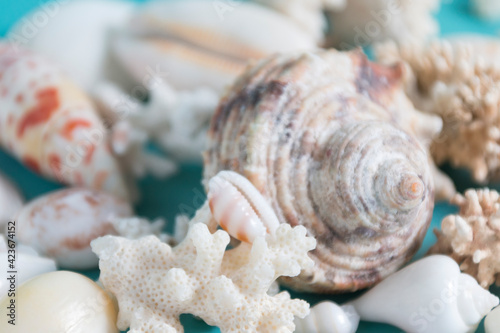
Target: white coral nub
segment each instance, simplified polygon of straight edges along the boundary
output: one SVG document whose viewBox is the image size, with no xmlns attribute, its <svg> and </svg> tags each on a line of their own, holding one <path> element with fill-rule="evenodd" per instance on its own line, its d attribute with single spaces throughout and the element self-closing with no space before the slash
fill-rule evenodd
<svg viewBox="0 0 500 333">
<path fill-rule="evenodd" d="M 100 258 L 100 282 L 117 297 L 120 309 L 117 325 L 120 330 L 130 327 L 130 333 L 147 332 L 183 332 L 178 316 L 187 313 L 195 314 L 210 325 L 219 326 L 222 332 L 294 332 L 294 316 L 303 318 L 310 312 L 308 303 L 301 300 L 292 300 L 286 291 L 270 297 L 266 292 L 274 281 L 280 276 L 297 276 L 301 270 L 312 266 L 313 262 L 306 253 L 316 247 L 316 240 L 306 236 L 306 229 L 301 226 L 293 228 L 287 224 L 281 224 L 274 235 L 256 238 L 253 245 L 244 243 L 226 252 L 230 237 L 223 229 L 211 234 L 204 223 L 196 223 L 191 226 L 184 241 L 173 248 L 153 236 L 132 240 L 114 236 L 106 236 L 92 241 L 92 249 Z"/>
</svg>

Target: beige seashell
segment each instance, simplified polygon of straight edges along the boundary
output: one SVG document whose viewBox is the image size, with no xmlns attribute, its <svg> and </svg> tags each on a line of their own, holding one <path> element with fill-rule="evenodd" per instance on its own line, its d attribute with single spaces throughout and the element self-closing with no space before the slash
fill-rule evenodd
<svg viewBox="0 0 500 333">
<path fill-rule="evenodd" d="M 297 289 L 310 291 L 335 292 L 361 289 L 372 285 L 396 270 L 414 254 L 420 245 L 431 218 L 434 203 L 433 184 L 426 152 L 411 133 L 424 133 L 420 129 L 422 115 L 415 110 L 400 87 L 401 68 L 372 65 L 361 52 L 344 53 L 333 51 L 271 57 L 245 72 L 222 100 L 212 121 L 209 139 L 209 148 L 205 154 L 205 180 L 209 179 L 221 170 L 233 170 L 243 175 L 269 200 L 281 223 L 306 226 L 308 232 L 318 240 L 318 247 L 311 255 L 317 264 L 313 269 L 304 271 L 299 278 L 282 280 Z"/>
<path fill-rule="evenodd" d="M 5 296 L 0 300 L 1 309 L 6 309 L 11 303 L 11 298 L 15 300 L 16 311 L 14 325 L 7 323 L 11 318 L 7 316 L 0 321 L 0 331 L 14 333 L 39 332 L 60 332 L 83 333 L 89 332 L 98 333 L 118 333 L 116 326 L 117 310 L 112 298 L 94 282 L 88 278 L 80 274 L 64 271 L 57 271 L 38 276 L 18 287 L 16 297 L 12 298 Z"/>
<path fill-rule="evenodd" d="M 449 162 L 456 167 L 463 167 L 470 170 L 475 181 L 482 182 L 500 180 L 500 66 L 496 63 L 500 53 L 500 39 L 465 35 L 453 37 L 449 40 L 440 40 L 421 45 L 407 44 L 397 46 L 393 43 L 380 44 L 377 48 L 377 58 L 382 62 L 388 64 L 404 62 L 406 91 L 416 106 L 426 112 L 441 116 L 443 120 L 443 129 L 439 137 L 431 143 L 431 154 L 437 164 Z"/>
<path fill-rule="evenodd" d="M 31 246 L 42 254 L 55 259 L 59 265 L 65 268 L 86 269 L 97 267 L 98 259 L 91 250 L 90 243 L 95 238 L 109 234 L 117 234 L 112 221 L 118 217 L 129 217 L 132 213 L 129 204 L 105 193 L 81 188 L 72 188 L 58 191 L 45 195 L 27 204 L 18 214 L 16 220 L 18 226 L 16 235 L 19 242 Z"/>
<path fill-rule="evenodd" d="M 285 17 L 263 7 L 249 3 L 237 3 L 237 8 L 231 7 L 229 11 L 220 11 L 214 3 L 200 0 L 164 1 L 145 3 L 132 19 L 129 30 L 114 37 L 113 44 L 114 52 L 140 84 L 145 84 L 149 88 L 153 81 L 152 75 L 159 76 L 155 79 L 165 80 L 176 89 L 191 89 L 203 86 L 210 87 L 221 93 L 245 68 L 248 61 L 262 58 L 273 53 L 316 48 L 314 42 L 292 22 Z"/>
</svg>

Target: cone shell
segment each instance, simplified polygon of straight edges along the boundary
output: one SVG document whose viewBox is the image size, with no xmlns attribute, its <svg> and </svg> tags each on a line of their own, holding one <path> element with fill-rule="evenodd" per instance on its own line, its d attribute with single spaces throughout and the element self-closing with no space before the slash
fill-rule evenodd
<svg viewBox="0 0 500 333">
<path fill-rule="evenodd" d="M 322 292 L 350 291 L 368 287 L 395 271 L 417 251 L 429 225 L 434 203 L 433 184 L 426 152 L 413 134 L 401 130 L 407 128 L 418 132 L 418 115 L 400 88 L 401 67 L 383 67 L 369 62 L 361 52 L 322 51 L 315 53 L 271 57 L 245 73 L 222 100 L 212 121 L 209 136 L 209 148 L 205 154 L 205 180 L 209 179 L 221 170 L 233 170 L 247 177 L 271 203 L 281 223 L 305 226 L 318 242 L 317 249 L 311 255 L 317 264 L 313 269 L 305 271 L 297 278 L 282 281 L 298 290 Z"/>
<path fill-rule="evenodd" d="M 123 198 L 128 198 L 120 168 L 109 148 L 107 140 L 107 131 L 87 96 L 77 87 L 55 66 L 43 58 L 29 52 L 7 44 L 0 44 L 0 144 L 32 170 L 45 176 L 68 184 L 88 187 L 109 192 Z"/>
</svg>

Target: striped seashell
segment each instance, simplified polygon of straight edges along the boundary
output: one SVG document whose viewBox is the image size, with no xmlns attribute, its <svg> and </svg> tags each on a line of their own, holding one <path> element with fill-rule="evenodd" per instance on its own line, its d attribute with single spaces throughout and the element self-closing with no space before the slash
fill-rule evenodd
<svg viewBox="0 0 500 333">
<path fill-rule="evenodd" d="M 252 243 L 256 237 L 264 237 L 267 233 L 274 234 L 279 225 L 278 219 L 269 204 L 259 191 L 244 177 L 232 171 L 221 171 L 208 182 L 208 198 L 209 206 L 214 218 L 222 228 L 235 238 L 241 241 Z"/>
<path fill-rule="evenodd" d="M 245 68 L 249 60 L 258 59 L 277 52 L 288 52 L 294 50 L 311 49 L 316 47 L 313 40 L 289 19 L 273 11 L 255 4 L 235 2 L 222 8 L 213 2 L 198 0 L 167 1 L 157 1 L 144 4 L 132 19 L 128 30 L 113 37 L 113 48 L 116 55 L 136 79 L 147 86 L 152 82 L 153 76 L 166 81 L 176 89 L 191 89 L 202 86 L 212 88 L 221 93 Z"/>
<path fill-rule="evenodd" d="M 212 120 L 209 136 L 209 147 L 205 154 L 205 180 L 209 179 L 222 170 L 233 170 L 246 177 L 270 202 L 281 223 L 305 226 L 318 242 L 317 249 L 310 254 L 316 263 L 314 268 L 303 272 L 299 277 L 281 281 L 299 290 L 323 292 L 337 292 L 361 289 L 373 285 L 408 261 L 420 246 L 431 219 L 434 202 L 433 182 L 426 152 L 414 134 L 422 135 L 421 126 L 433 126 L 427 120 L 434 120 L 415 111 L 400 86 L 401 68 L 380 66 L 369 62 L 360 51 L 344 53 L 333 50 L 294 55 L 274 56 L 261 62 L 241 76 L 221 102 Z"/>
<path fill-rule="evenodd" d="M 68 184 L 104 190 L 123 198 L 128 198 L 128 193 L 118 164 L 111 152 L 107 140 L 107 130 L 88 97 L 65 76 L 60 69 L 40 56 L 8 44 L 0 44 L 0 145 L 34 171 L 50 178 Z"/>
</svg>

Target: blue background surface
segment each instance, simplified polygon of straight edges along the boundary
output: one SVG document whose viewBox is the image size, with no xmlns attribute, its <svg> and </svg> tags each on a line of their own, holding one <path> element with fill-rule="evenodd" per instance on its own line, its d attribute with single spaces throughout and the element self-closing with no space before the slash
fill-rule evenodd
<svg viewBox="0 0 500 333">
<path fill-rule="evenodd" d="M 202 169 L 200 165 L 183 165 L 178 174 L 173 178 L 162 180 L 147 178 L 140 181 L 140 189 L 143 197 L 136 207 L 136 214 L 150 218 L 161 216 L 173 221 L 176 214 L 186 210 L 192 212 L 202 204 L 203 190 L 200 184 Z M 480 20 L 472 15 L 469 8 L 469 1 L 465 0 L 444 1 L 437 16 L 443 36 L 459 33 L 479 33 L 489 35 L 497 35 L 500 29 L 500 22 L 485 22 Z M 45 180 L 34 174 L 4 152 L 0 150 L 0 170 L 9 176 L 18 184 L 26 198 L 30 199 L 47 192 L 61 187 L 61 185 Z M 8 29 L 20 18 L 46 1 L 30 0 L 0 0 L 0 36 L 4 36 Z M 436 240 L 431 230 L 439 226 L 441 219 L 446 215 L 457 210 L 446 203 L 437 203 L 431 227 L 416 258 L 421 257 Z M 187 332 L 218 332 L 218 328 L 212 328 L 189 316 L 182 316 Z M 467 188 L 477 186 L 471 182 L 468 174 L 463 171 L 452 170 L 447 167 L 446 171 L 451 174 L 457 184 L 458 189 L 462 191 Z M 389 333 L 402 331 L 386 325 L 361 322 L 358 332 L 379 332 Z M 308 295 L 291 293 L 294 296 L 304 298 L 313 304 L 324 299 L 330 299 L 341 302 L 353 296 L 345 296 L 327 297 L 315 295 Z M 83 273 L 95 279 L 98 277 L 98 271 L 88 271 Z M 491 288 L 493 293 L 500 295 L 500 288 Z M 485 332 L 481 325 L 477 332 Z M 490 186 L 499 189 L 497 185 Z"/>
</svg>

